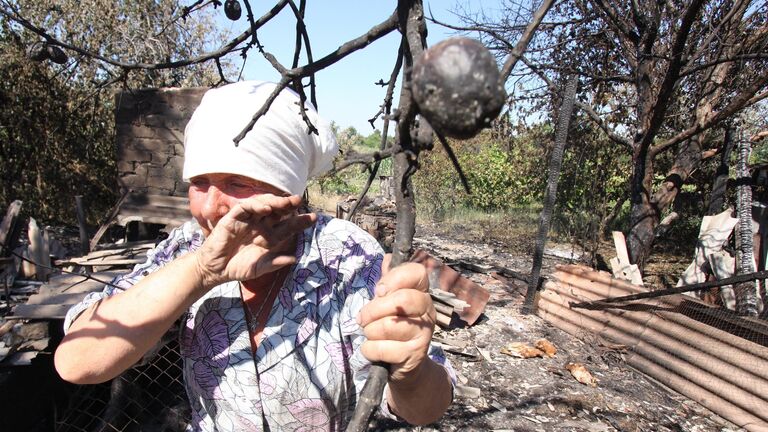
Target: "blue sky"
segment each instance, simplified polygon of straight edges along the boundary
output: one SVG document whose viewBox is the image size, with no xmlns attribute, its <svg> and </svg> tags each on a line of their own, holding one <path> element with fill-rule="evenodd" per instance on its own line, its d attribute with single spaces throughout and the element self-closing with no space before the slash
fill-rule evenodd
<svg viewBox="0 0 768 432">
<path fill-rule="evenodd" d="M 400 36 L 399 32 L 393 32 L 364 49 L 354 53 L 327 69 L 316 74 L 319 111 L 325 118 L 336 123 L 343 128 L 352 126 L 365 136 L 373 130 L 367 120 L 377 112 L 385 94 L 385 88 L 374 84 L 380 79 L 387 80 L 394 64 Z M 364 33 L 371 27 L 387 18 L 393 11 L 396 5 L 395 1 L 359 1 L 324 0 L 307 2 L 306 23 L 311 38 L 313 57 L 317 59 L 336 49 L 341 44 Z M 286 66 L 291 66 L 295 34 L 295 23 L 291 11 L 286 7 L 277 18 L 263 27 L 258 34 L 260 42 Z M 273 81 L 279 79 L 279 75 L 260 54 L 253 50 L 245 66 L 243 78 Z M 458 23 L 455 15 L 450 12 L 457 4 L 456 0 L 424 0 L 427 15 L 430 7 L 436 19 L 450 23 Z M 428 44 L 432 45 L 441 40 L 452 35 L 452 31 L 428 22 Z M 248 25 L 244 13 L 240 20 L 234 23 L 224 18 L 218 21 L 237 35 Z M 255 16 L 261 16 L 274 2 L 250 2 L 260 10 L 254 10 Z M 376 128 L 381 129 L 383 124 L 380 119 L 376 124 Z M 475 1 L 472 7 L 478 7 L 483 3 Z M 243 61 L 237 57 L 238 68 Z"/>
</svg>

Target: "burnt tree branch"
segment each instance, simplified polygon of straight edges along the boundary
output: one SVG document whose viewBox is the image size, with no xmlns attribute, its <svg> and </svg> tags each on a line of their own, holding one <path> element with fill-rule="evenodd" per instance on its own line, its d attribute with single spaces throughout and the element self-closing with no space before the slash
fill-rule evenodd
<svg viewBox="0 0 768 432">
<path fill-rule="evenodd" d="M 525 51 L 530 41 L 544 17 L 554 3 L 554 0 L 544 0 L 542 3 L 533 15 L 531 20 L 512 51 L 509 55 L 501 71 L 500 79 L 502 83 L 506 81 L 517 62 Z"/>
<path fill-rule="evenodd" d="M 192 58 L 174 61 L 157 63 L 125 62 L 108 58 L 101 55 L 64 42 L 51 35 L 45 30 L 34 25 L 16 12 L 10 12 L 6 9 L 0 8 L 0 14 L 17 23 L 32 32 L 45 39 L 47 43 L 58 46 L 96 60 L 105 64 L 121 68 L 128 71 L 141 69 L 150 70 L 172 69 L 201 63 L 225 56 L 235 50 L 239 45 L 250 37 L 259 28 L 276 16 L 287 4 L 289 0 L 279 0 L 272 9 L 255 21 L 251 28 L 234 38 L 218 49 Z"/>
<path fill-rule="evenodd" d="M 410 257 L 415 229 L 415 206 L 413 193 L 410 186 L 410 176 L 415 170 L 418 149 L 414 147 L 411 136 L 415 123 L 416 109 L 411 92 L 411 71 L 414 59 L 422 53 L 425 47 L 426 31 L 423 15 L 423 5 L 421 0 L 399 0 L 396 14 L 401 32 L 404 39 L 404 71 L 399 102 L 399 120 L 395 140 L 400 150 L 395 155 L 394 166 L 395 178 L 400 180 L 400 187 L 396 189 L 397 226 L 393 248 L 391 268 L 407 261 Z M 357 432 L 366 430 L 371 415 L 381 401 L 383 390 L 388 380 L 389 368 L 385 363 L 377 362 L 372 365 L 357 406 L 347 430 Z"/>
</svg>

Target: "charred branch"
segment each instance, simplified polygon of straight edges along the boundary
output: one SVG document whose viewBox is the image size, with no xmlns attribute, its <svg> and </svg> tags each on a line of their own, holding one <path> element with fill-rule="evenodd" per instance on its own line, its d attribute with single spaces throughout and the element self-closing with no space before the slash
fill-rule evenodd
<svg viewBox="0 0 768 432">
<path fill-rule="evenodd" d="M 111 59 L 101 55 L 61 41 L 51 35 L 45 30 L 34 25 L 15 11 L 0 8 L 0 13 L 9 19 L 18 23 L 25 28 L 43 38 L 49 43 L 97 60 L 105 64 L 121 68 L 128 71 L 140 69 L 149 70 L 172 69 L 201 63 L 224 56 L 237 49 L 240 44 L 255 34 L 255 30 L 259 28 L 276 16 L 287 4 L 289 0 L 279 0 L 273 8 L 253 23 L 251 28 L 233 39 L 218 49 L 193 58 L 169 62 L 153 63 L 130 63 Z"/>
</svg>

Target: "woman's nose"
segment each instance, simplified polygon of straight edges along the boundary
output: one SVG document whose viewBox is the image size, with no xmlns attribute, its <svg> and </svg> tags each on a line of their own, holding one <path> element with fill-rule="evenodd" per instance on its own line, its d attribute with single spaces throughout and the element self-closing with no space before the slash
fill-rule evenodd
<svg viewBox="0 0 768 432">
<path fill-rule="evenodd" d="M 208 220 L 214 223 L 214 224 L 230 210 L 230 204 L 227 195 L 222 192 L 216 185 L 210 185 L 207 190 L 203 208 L 203 216 Z"/>
</svg>

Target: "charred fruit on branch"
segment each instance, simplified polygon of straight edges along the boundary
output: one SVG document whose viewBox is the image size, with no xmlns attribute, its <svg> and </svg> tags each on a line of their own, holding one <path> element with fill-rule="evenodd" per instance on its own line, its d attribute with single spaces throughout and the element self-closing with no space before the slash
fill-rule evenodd
<svg viewBox="0 0 768 432">
<path fill-rule="evenodd" d="M 34 42 L 29 48 L 27 52 L 28 56 L 31 60 L 40 62 L 45 60 L 49 58 L 47 48 L 47 44 L 40 42 Z"/>
<path fill-rule="evenodd" d="M 461 37 L 457 37 L 442 41 L 425 51 L 416 61 L 413 68 L 413 96 L 418 106 L 420 113 L 436 131 L 450 137 L 465 139 L 474 136 L 482 129 L 490 125 L 502 109 L 506 98 L 506 93 L 500 79 L 499 69 L 495 59 L 488 49 L 477 40 Z"/>
<path fill-rule="evenodd" d="M 237 0 L 226 0 L 224 7 L 225 14 L 230 20 L 235 21 L 240 18 L 242 12 L 240 4 Z"/>
<path fill-rule="evenodd" d="M 49 59 L 53 62 L 57 64 L 65 64 L 67 61 L 67 56 L 62 49 L 57 46 L 48 44 L 46 47 L 47 54 Z"/>
</svg>

